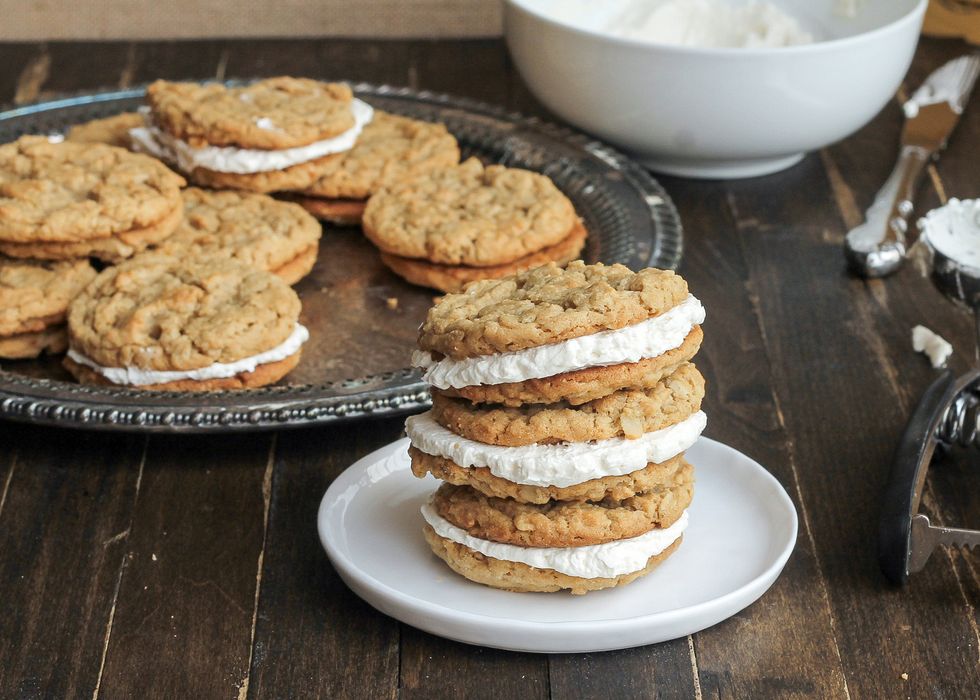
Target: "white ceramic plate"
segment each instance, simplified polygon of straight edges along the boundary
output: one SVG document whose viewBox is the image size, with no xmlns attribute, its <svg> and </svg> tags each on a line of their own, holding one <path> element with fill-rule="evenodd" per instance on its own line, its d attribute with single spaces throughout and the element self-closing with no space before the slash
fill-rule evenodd
<svg viewBox="0 0 980 700">
<path fill-rule="evenodd" d="M 687 453 L 696 470 L 695 496 L 683 545 L 654 572 L 626 586 L 575 596 L 565 593 L 537 594 L 500 591 L 470 582 L 454 573 L 430 551 L 421 534 L 423 523 L 419 508 L 439 483 L 433 478 L 417 479 L 410 473 L 407 439 L 399 440 L 359 460 L 336 479 L 324 495 L 318 514 L 318 532 L 332 564 L 350 588 L 373 607 L 407 624 L 441 636 L 468 643 L 517 651 L 579 653 L 634 647 L 669 640 L 702 630 L 731 616 L 757 600 L 777 578 L 797 541 L 797 514 L 784 489 L 762 466 L 734 449 L 704 437 Z"/>
</svg>

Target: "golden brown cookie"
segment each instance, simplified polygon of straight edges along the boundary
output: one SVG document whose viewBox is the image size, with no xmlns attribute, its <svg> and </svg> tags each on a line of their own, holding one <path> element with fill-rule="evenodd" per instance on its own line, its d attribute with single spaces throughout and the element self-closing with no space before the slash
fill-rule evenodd
<svg viewBox="0 0 980 700">
<path fill-rule="evenodd" d="M 317 198 L 351 200 L 365 200 L 381 188 L 394 185 L 408 178 L 423 174 L 438 168 L 451 167 L 458 163 L 460 154 L 457 142 L 444 125 L 416 120 L 375 110 L 373 120 L 365 126 L 355 145 L 341 157 L 327 164 L 318 180 L 298 194 Z"/>
<path fill-rule="evenodd" d="M 565 403 L 529 405 L 514 407 L 487 405 L 474 405 L 464 400 L 443 395 L 437 390 L 433 390 L 432 417 L 441 425 L 457 435 L 486 444 L 513 446 L 566 442 L 583 442 L 620 437 L 635 439 L 648 432 L 662 429 L 681 422 L 699 410 L 704 394 L 704 379 L 692 363 L 684 363 L 676 371 L 648 389 L 625 389 L 577 406 Z"/>
<path fill-rule="evenodd" d="M 603 477 L 566 487 L 551 486 L 543 487 L 515 483 L 496 476 L 487 467 L 463 467 L 445 458 L 427 454 L 411 446 L 409 452 L 413 474 L 419 478 L 424 478 L 429 472 L 436 478 L 452 484 L 470 486 L 488 496 L 500 498 L 510 498 L 523 503 L 543 504 L 552 500 L 561 501 L 599 501 L 607 498 L 622 500 L 654 488 L 665 481 L 668 476 L 676 471 L 682 456 L 675 457 L 662 463 L 649 463 L 646 467 L 624 475 Z"/>
<path fill-rule="evenodd" d="M 108 263 L 119 263 L 145 250 L 151 245 L 162 242 L 176 230 L 183 217 L 182 207 L 177 207 L 161 221 L 142 229 L 136 229 L 120 233 L 109 237 L 76 242 L 0 243 L 0 253 L 15 258 L 36 258 L 46 260 L 74 260 L 84 257 L 93 257 Z"/>
<path fill-rule="evenodd" d="M 70 128 L 66 137 L 68 141 L 87 143 L 100 143 L 130 149 L 131 141 L 128 130 L 144 126 L 144 120 L 141 114 L 133 112 L 127 112 L 105 118 L 93 120 L 82 124 L 75 125 Z"/>
<path fill-rule="evenodd" d="M 583 225 L 579 222 L 567 237 L 555 244 L 506 264 L 489 267 L 477 267 L 442 265 L 422 260 L 397 256 L 382 252 L 381 261 L 396 274 L 413 284 L 437 289 L 447 293 L 458 292 L 471 282 L 487 279 L 494 279 L 514 274 L 552 262 L 558 265 L 564 265 L 578 257 L 585 245 L 586 231 Z"/>
<path fill-rule="evenodd" d="M 671 271 L 648 268 L 635 273 L 621 265 L 586 264 L 575 260 L 564 269 L 552 264 L 499 280 L 480 281 L 469 285 L 463 293 L 445 295 L 430 310 L 420 330 L 419 348 L 457 359 L 520 350 L 632 325 L 661 314 L 683 301 L 688 295 L 687 282 Z"/>
<path fill-rule="evenodd" d="M 0 336 L 0 358 L 11 359 L 25 359 L 37 357 L 43 353 L 52 354 L 64 353 L 68 345 L 67 331 L 63 322 L 45 328 L 39 331 L 5 336 Z"/>
<path fill-rule="evenodd" d="M 317 220 L 296 204 L 279 201 L 264 195 L 231 191 L 211 191 L 188 187 L 183 193 L 184 209 L 183 220 L 174 233 L 154 249 L 149 255 L 162 254 L 186 261 L 200 261 L 228 259 L 278 274 L 289 283 L 295 283 L 309 271 L 315 261 L 322 229 Z"/>
<path fill-rule="evenodd" d="M 319 220 L 324 221 L 340 226 L 355 226 L 360 225 L 366 205 L 366 200 L 341 199 L 326 199 L 293 193 L 280 193 L 279 198 L 298 204 Z"/>
<path fill-rule="evenodd" d="M 679 459 L 676 471 L 668 476 L 666 481 L 650 490 L 622 500 L 607 498 L 597 502 L 579 501 L 553 501 L 542 504 L 527 504 L 508 498 L 489 497 L 473 488 L 445 483 L 434 494 L 432 504 L 440 517 L 480 539 L 526 547 L 569 547 L 599 544 L 639 536 L 656 528 L 667 528 L 679 519 L 692 500 L 694 484 L 693 466 Z"/>
<path fill-rule="evenodd" d="M 380 190 L 369 199 L 363 221 L 364 234 L 382 251 L 403 257 L 424 259 L 439 264 L 484 267 L 505 264 L 557 243 L 568 236 L 577 220 L 572 204 L 546 176 L 530 171 L 495 165 L 485 167 L 476 159 L 472 158 L 457 166 L 440 169 L 404 180 Z"/>
<path fill-rule="evenodd" d="M 264 353 L 283 344 L 296 330 L 301 305 L 296 293 L 277 276 L 230 260 L 184 261 L 162 256 L 145 256 L 102 271 L 72 304 L 67 318 L 72 349 L 102 367 L 163 371 L 186 371 L 206 368 L 216 363 L 231 363 Z"/>
<path fill-rule="evenodd" d="M 651 572 L 677 550 L 683 538 L 678 539 L 661 553 L 650 558 L 644 569 L 612 578 L 585 578 L 572 576 L 553 570 L 535 568 L 519 562 L 512 562 L 491 558 L 462 545 L 437 535 L 430 525 L 425 525 L 423 532 L 426 540 L 433 552 L 457 573 L 474 582 L 493 587 L 516 592 L 554 592 L 568 589 L 574 596 L 593 591 L 627 584 Z"/>
<path fill-rule="evenodd" d="M 352 128 L 355 123 L 351 110 L 352 93 L 348 85 L 288 77 L 276 77 L 259 81 L 243 87 L 228 87 L 220 83 L 183 83 L 158 80 L 149 86 L 146 97 L 155 124 L 171 135 L 195 147 L 211 146 L 230 146 L 249 149 L 281 150 L 303 146 L 334 137 Z"/>
<path fill-rule="evenodd" d="M 13 260 L 0 257 L 0 337 L 37 332 L 54 325 L 63 323 L 69 304 L 95 278 L 96 272 L 86 259 L 55 263 L 30 260 Z"/>
<path fill-rule="evenodd" d="M 46 137 L 24 136 L 14 142 L 0 146 L 0 241 L 12 243 L 71 242 L 90 241 L 156 225 L 180 207 L 180 189 L 184 180 L 153 158 L 108 145 L 68 142 L 52 143 Z"/>
<path fill-rule="evenodd" d="M 690 360 L 699 350 L 704 336 L 700 326 L 695 326 L 680 346 L 656 357 L 644 359 L 637 362 L 587 368 L 543 378 L 495 385 L 480 385 L 440 390 L 443 395 L 462 398 L 474 403 L 484 404 L 493 403 L 516 408 L 526 404 L 544 404 L 564 401 L 571 405 L 576 406 L 625 389 L 646 389 L 654 387 L 665 377 L 675 372 L 681 364 Z"/>
</svg>

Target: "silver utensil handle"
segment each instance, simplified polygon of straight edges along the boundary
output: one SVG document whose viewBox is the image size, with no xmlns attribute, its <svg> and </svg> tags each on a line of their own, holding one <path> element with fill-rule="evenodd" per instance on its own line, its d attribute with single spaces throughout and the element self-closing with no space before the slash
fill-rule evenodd
<svg viewBox="0 0 980 700">
<path fill-rule="evenodd" d="M 925 149 L 915 146 L 903 146 L 898 159 L 890 175 L 866 212 L 866 221 L 847 234 L 845 245 L 848 260 L 859 273 L 868 277 L 880 277 L 889 274 L 899 267 L 904 259 L 907 250 L 915 240 L 914 233 L 909 230 L 909 218 L 913 211 L 913 198 L 924 168 L 931 154 Z"/>
<path fill-rule="evenodd" d="M 928 517 L 922 514 L 917 514 L 911 520 L 911 548 L 908 566 L 909 573 L 913 573 L 921 570 L 937 546 L 942 545 L 971 548 L 980 545 L 980 531 L 955 528 L 937 527 L 931 525 Z"/>
</svg>

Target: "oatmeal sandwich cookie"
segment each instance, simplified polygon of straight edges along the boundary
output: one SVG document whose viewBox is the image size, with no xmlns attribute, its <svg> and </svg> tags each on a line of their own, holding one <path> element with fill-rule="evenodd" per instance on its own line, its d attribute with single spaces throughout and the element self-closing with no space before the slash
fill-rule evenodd
<svg viewBox="0 0 980 700">
<path fill-rule="evenodd" d="M 324 164 L 323 172 L 315 183 L 298 192 L 288 193 L 287 197 L 301 205 L 317 218 L 340 225 L 356 225 L 360 223 L 368 198 L 381 188 L 393 185 L 405 179 L 441 168 L 454 166 L 459 162 L 460 152 L 456 140 L 443 125 L 416 120 L 376 110 L 374 116 L 352 148 L 341 156 Z"/>
<path fill-rule="evenodd" d="M 277 381 L 295 367 L 309 332 L 299 323 L 300 302 L 295 292 L 277 276 L 227 259 L 188 262 L 160 255 L 144 256 L 103 271 L 70 306 L 68 321 L 70 347 L 64 366 L 83 383 L 115 385 L 141 389 L 184 391 L 212 391 L 258 387 Z"/>
<path fill-rule="evenodd" d="M 87 260 L 56 262 L 11 259 L 0 257 L 0 358 L 15 359 L 35 357 L 45 352 L 53 354 L 64 352 L 68 344 L 64 322 L 69 304 L 97 274 Z"/>
<path fill-rule="evenodd" d="M 630 582 L 653 569 L 680 544 L 693 492 L 693 468 L 683 456 L 705 428 L 704 379 L 690 361 L 700 345 L 704 310 L 681 278 L 669 271 L 649 269 L 635 273 L 622 266 L 585 265 L 574 261 L 564 271 L 553 264 L 503 279 L 478 282 L 438 300 L 420 329 L 419 349 L 413 360 L 433 388 L 433 410 L 406 420 L 412 471 L 419 478 L 429 473 L 446 482 L 423 510 L 426 538 L 434 553 L 460 574 L 486 585 L 521 591 L 571 590 L 575 594 Z"/>
<path fill-rule="evenodd" d="M 515 591 L 551 591 L 567 589 L 576 594 L 626 583 L 652 570 L 676 548 L 687 522 L 687 509 L 693 496 L 693 468 L 681 459 L 666 483 L 653 490 L 621 500 L 607 498 L 594 502 L 571 502 L 553 501 L 543 504 L 525 504 L 509 498 L 490 498 L 469 487 L 443 484 L 422 510 L 425 536 L 433 552 L 457 572 L 479 583 Z"/>
<path fill-rule="evenodd" d="M 309 273 L 316 261 L 322 229 L 316 220 L 296 204 L 278 201 L 265 195 L 232 191 L 211 191 L 194 188 L 183 190 L 184 218 L 176 232 L 147 255 L 162 254 L 186 261 L 200 261 L 231 259 L 275 274 L 290 284 L 295 284 Z"/>
<path fill-rule="evenodd" d="M 180 190 L 185 181 L 156 160 L 115 147 L 96 143 L 53 142 L 44 137 L 25 136 L 14 142 L 0 146 L 0 252 L 11 257 L 50 259 L 69 259 L 91 255 L 108 259 L 123 257 L 171 234 L 182 217 Z"/>
<path fill-rule="evenodd" d="M 175 165 L 195 183 L 203 186 L 265 192 L 303 189 L 313 184 L 328 165 L 354 146 L 365 126 L 372 121 L 373 110 L 368 104 L 355 98 L 348 85 L 285 77 L 265 79 L 243 87 L 229 87 L 219 83 L 200 84 L 157 81 L 148 88 L 145 124 L 129 131 L 134 147 Z"/>
<path fill-rule="evenodd" d="M 493 165 L 485 167 L 474 157 L 457 166 L 435 170 L 381 189 L 368 201 L 363 220 L 364 233 L 384 254 L 384 260 L 392 270 L 414 282 L 420 282 L 444 290 L 457 290 L 469 281 L 506 275 L 549 261 L 566 262 L 582 250 L 585 233 L 571 203 L 546 176 L 525 170 Z"/>
</svg>

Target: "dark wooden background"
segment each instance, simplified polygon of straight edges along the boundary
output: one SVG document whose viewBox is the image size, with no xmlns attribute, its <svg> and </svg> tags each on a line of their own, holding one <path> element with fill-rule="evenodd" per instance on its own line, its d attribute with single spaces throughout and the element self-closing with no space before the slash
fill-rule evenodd
<svg viewBox="0 0 980 700">
<path fill-rule="evenodd" d="M 845 273 L 840 244 L 892 167 L 902 117 L 896 100 L 861 132 L 772 177 L 728 183 L 662 178 L 682 214 L 687 236 L 683 272 L 709 311 L 704 348 L 697 361 L 709 380 L 708 433 L 766 464 L 787 489 L 801 514 L 798 545 L 782 577 L 762 600 L 726 622 L 688 638 L 645 648 L 591 655 L 528 655 L 471 647 L 433 637 L 379 614 L 346 590 L 318 545 L 314 524 L 318 501 L 331 480 L 355 459 L 400 435 L 401 418 L 302 431 L 227 437 L 154 437 L 89 434 L 0 423 L 0 698 L 254 697 L 727 697 L 980 698 L 977 559 L 974 553 L 941 549 L 906 590 L 891 589 L 878 573 L 874 549 L 877 516 L 891 453 L 909 412 L 935 372 L 910 348 L 910 328 L 922 322 L 948 337 L 956 347 L 953 369 L 964 371 L 974 351 L 970 320 L 909 269 L 886 281 L 860 282 Z M 173 78 L 247 77 L 289 74 L 371 81 L 456 93 L 547 117 L 528 92 L 499 41 L 286 41 L 182 43 L 0 44 L 0 102 L 22 103 L 60 92 Z M 949 197 L 980 196 L 980 99 L 975 99 L 917 201 L 920 213 Z M 922 507 L 935 522 L 978 527 L 977 471 L 950 465 L 932 470 Z M 967 49 L 959 42 L 923 40 L 903 90 L 913 89 L 934 68 Z"/>
</svg>

